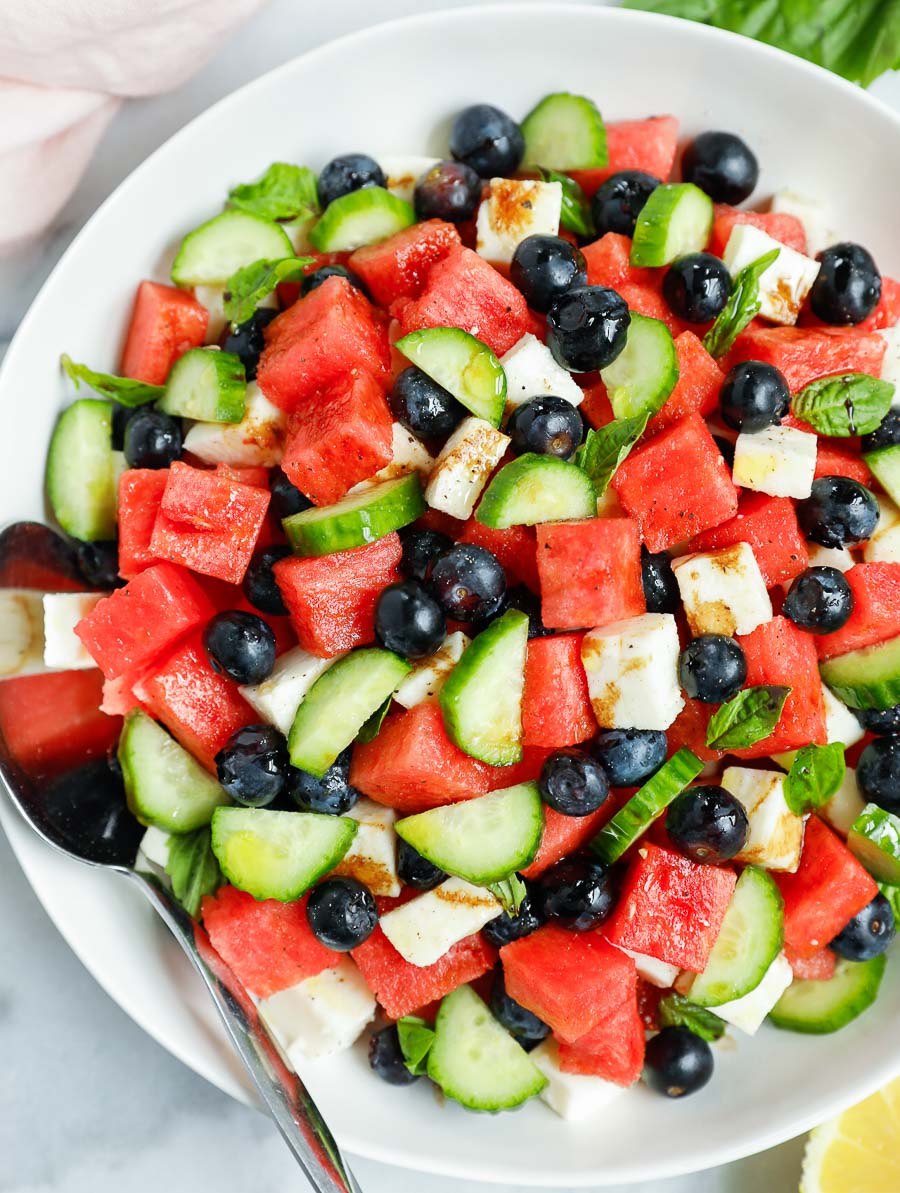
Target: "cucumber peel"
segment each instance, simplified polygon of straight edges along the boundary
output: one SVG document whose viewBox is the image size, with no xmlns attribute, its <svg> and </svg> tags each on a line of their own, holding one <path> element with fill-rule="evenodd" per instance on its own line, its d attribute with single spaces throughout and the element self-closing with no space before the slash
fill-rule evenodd
<svg viewBox="0 0 900 1193">
<path fill-rule="evenodd" d="M 838 959 L 834 976 L 827 981 L 795 980 L 787 989 L 769 1014 L 770 1021 L 776 1028 L 809 1034 L 828 1034 L 838 1030 L 850 1023 L 871 1006 L 876 999 L 886 966 L 886 956 L 882 954 L 868 961 L 856 962 Z"/>
<path fill-rule="evenodd" d="M 283 526 L 294 553 L 303 556 L 320 556 L 369 544 L 407 525 L 424 513 L 426 508 L 418 473 L 412 472 L 403 476 L 385 481 L 348 496 L 332 506 L 313 507 L 283 519 Z"/>
<path fill-rule="evenodd" d="M 637 218 L 630 256 L 631 265 L 641 267 L 658 267 L 668 265 L 681 256 L 704 249 L 709 239 L 714 216 L 712 200 L 694 184 L 688 183 L 661 184 L 651 193 Z"/>
<path fill-rule="evenodd" d="M 246 381 L 244 365 L 237 355 L 212 348 L 195 348 L 187 351 L 173 365 L 168 377 L 163 397 L 157 402 L 157 408 L 168 414 L 204 422 L 237 423 L 243 419 L 245 411 Z"/>
<path fill-rule="evenodd" d="M 589 518 L 596 514 L 596 493 L 588 474 L 577 466 L 554 456 L 526 453 L 502 467 L 491 481 L 483 495 L 476 513 L 476 521 L 493 529 L 502 529 L 517 525 L 532 525 L 548 522 Z"/>
<path fill-rule="evenodd" d="M 900 702 L 900 635 L 884 642 L 859 649 L 826 661 L 820 664 L 821 678 L 837 697 L 851 708 L 884 710 Z"/>
</svg>

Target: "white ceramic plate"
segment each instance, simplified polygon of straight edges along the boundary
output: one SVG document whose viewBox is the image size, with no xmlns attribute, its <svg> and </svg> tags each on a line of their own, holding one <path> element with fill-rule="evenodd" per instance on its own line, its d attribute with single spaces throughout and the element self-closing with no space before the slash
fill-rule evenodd
<svg viewBox="0 0 900 1193">
<path fill-rule="evenodd" d="M 163 275 L 179 236 L 219 210 L 229 185 L 257 176 L 272 160 L 294 160 L 318 167 L 339 151 L 443 153 L 450 116 L 470 102 L 487 99 L 521 115 L 547 91 L 566 89 L 592 95 L 610 119 L 675 112 L 686 136 L 708 127 L 731 129 L 747 138 L 764 167 L 756 200 L 784 184 L 832 202 L 836 228 L 865 242 L 888 273 L 900 272 L 900 247 L 896 239 L 896 198 L 900 190 L 900 120 L 860 90 L 784 54 L 695 24 L 584 6 L 468 8 L 395 22 L 342 39 L 281 67 L 218 104 L 153 154 L 97 212 L 54 271 L 14 339 L 0 376 L 4 429 L 0 442 L 0 522 L 43 516 L 42 481 L 45 447 L 64 394 L 57 365 L 60 352 L 114 370 L 137 279 Z M 453 1105 L 441 1106 L 423 1085 L 404 1091 L 386 1089 L 367 1069 L 363 1047 L 305 1073 L 324 1113 L 349 1151 L 391 1163 L 466 1178 L 527 1184 L 600 1186 L 697 1170 L 763 1149 L 802 1131 L 900 1072 L 900 1041 L 894 1024 L 900 1003 L 900 956 L 895 952 L 879 1002 L 859 1023 L 831 1038 L 807 1038 L 764 1029 L 757 1039 L 718 1049 L 716 1077 L 704 1092 L 678 1104 L 637 1089 L 608 1109 L 598 1123 L 566 1125 L 540 1103 L 501 1117 L 470 1115 Z M 234 1097 L 249 1098 L 240 1072 L 185 963 L 145 905 L 111 877 L 68 862 L 34 840 L 3 801 L 0 816 L 38 897 L 72 947 L 111 996 L 146 1030 L 186 1063 Z"/>
</svg>

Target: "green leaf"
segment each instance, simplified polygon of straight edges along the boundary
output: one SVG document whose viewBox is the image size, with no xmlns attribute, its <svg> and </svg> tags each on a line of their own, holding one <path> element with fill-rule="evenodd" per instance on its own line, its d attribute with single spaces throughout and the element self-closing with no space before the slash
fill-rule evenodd
<svg viewBox="0 0 900 1193">
<path fill-rule="evenodd" d="M 364 744 L 372 741 L 378 734 L 392 702 L 393 697 L 388 697 L 386 701 L 370 716 L 362 726 L 357 734 L 356 741 Z"/>
<path fill-rule="evenodd" d="M 759 312 L 761 304 L 759 293 L 759 279 L 778 257 L 781 249 L 773 249 L 738 272 L 734 279 L 730 296 L 703 340 L 704 346 L 713 357 L 720 358 L 729 352 L 736 338 Z"/>
<path fill-rule="evenodd" d="M 785 798 L 790 809 L 797 815 L 802 816 L 824 805 L 839 789 L 843 781 L 846 769 L 844 753 L 846 747 L 841 743 L 832 743 L 824 746 L 812 745 L 801 748 L 797 753 L 784 784 Z"/>
<path fill-rule="evenodd" d="M 255 182 L 234 187 L 229 193 L 229 206 L 258 216 L 274 220 L 284 220 L 305 216 L 309 217 L 319 214 L 316 174 L 308 168 L 286 163 L 276 162 L 271 165 L 262 177 Z"/>
<path fill-rule="evenodd" d="M 225 881 L 212 850 L 210 828 L 204 827 L 189 833 L 170 835 L 168 845 L 168 860 L 165 868 L 172 881 L 172 886 L 175 897 L 192 917 L 197 918 L 203 897 L 216 892 Z"/>
<path fill-rule="evenodd" d="M 261 259 L 241 268 L 229 278 L 224 294 L 224 310 L 226 317 L 234 324 L 243 323 L 251 317 L 258 306 L 276 287 L 280 282 L 301 280 L 304 275 L 304 268 L 315 259 L 308 257 L 291 257 L 275 260 Z"/>
<path fill-rule="evenodd" d="M 415 1016 L 403 1016 L 396 1024 L 400 1046 L 406 1066 L 411 1073 L 418 1076 L 426 1072 L 428 1055 L 435 1039 L 435 1031 L 425 1020 Z"/>
<path fill-rule="evenodd" d="M 527 889 L 524 882 L 514 873 L 499 881 L 488 885 L 487 889 L 498 899 L 507 915 L 511 917 L 518 914 L 523 901 L 527 894 Z"/>
<path fill-rule="evenodd" d="M 809 424 L 820 434 L 833 437 L 847 437 L 869 434 L 877 429 L 890 409 L 895 389 L 893 384 L 868 375 L 853 373 L 822 378 L 809 384 L 792 398 L 792 413 Z"/>
<path fill-rule="evenodd" d="M 129 408 L 134 408 L 160 399 L 164 394 L 165 386 L 151 385 L 138 380 L 95 371 L 85 365 L 74 362 L 66 353 L 59 358 L 62 368 L 80 390 L 82 382 L 99 395 Z"/>
<path fill-rule="evenodd" d="M 720 1038 L 726 1030 L 726 1023 L 711 1011 L 696 1005 L 674 991 L 661 999 L 658 1008 L 660 1027 L 682 1026 L 687 1028 L 707 1042 L 711 1042 Z"/>
<path fill-rule="evenodd" d="M 723 750 L 738 749 L 748 747 L 768 737 L 773 731 L 781 716 L 787 696 L 792 690 L 788 687 L 764 685 L 742 690 L 731 700 L 719 708 L 710 719 L 707 731 L 706 742 L 707 747 Z"/>
<path fill-rule="evenodd" d="M 589 430 L 586 439 L 576 454 L 575 462 L 590 477 L 598 497 L 604 494 L 617 469 L 643 434 L 650 416 L 649 412 L 633 417 L 619 419 L 597 430 Z"/>
<path fill-rule="evenodd" d="M 591 212 L 591 205 L 578 182 L 574 179 L 560 172 L 544 168 L 539 168 L 543 180 L 549 182 L 560 182 L 562 189 L 562 204 L 560 222 L 562 227 L 580 236 L 595 237 L 596 233 Z"/>
<path fill-rule="evenodd" d="M 878 886 L 881 893 L 887 900 L 891 907 L 894 914 L 895 922 L 900 926 L 900 886 L 890 884 L 882 882 L 878 882 Z"/>
</svg>

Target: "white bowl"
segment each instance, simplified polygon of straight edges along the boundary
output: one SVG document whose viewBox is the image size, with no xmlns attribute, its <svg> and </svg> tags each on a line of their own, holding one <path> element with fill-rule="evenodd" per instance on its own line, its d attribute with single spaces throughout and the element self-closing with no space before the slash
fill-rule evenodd
<svg viewBox="0 0 900 1193">
<path fill-rule="evenodd" d="M 830 201 L 836 228 L 865 242 L 888 273 L 900 272 L 895 203 L 900 189 L 900 120 L 861 91 L 792 57 L 700 25 L 616 10 L 556 5 L 463 9 L 395 22 L 347 37 L 295 60 L 237 92 L 194 121 L 145 162 L 98 211 L 57 266 L 20 328 L 0 374 L 4 432 L 0 440 L 0 522 L 43 517 L 42 477 L 46 444 L 64 393 L 57 362 L 62 351 L 100 368 L 115 368 L 136 281 L 161 272 L 180 236 L 218 210 L 230 185 L 256 176 L 274 159 L 321 165 L 338 151 L 444 153 L 448 118 L 467 103 L 488 99 L 519 115 L 547 91 L 566 89 L 591 95 L 610 119 L 671 112 L 681 117 L 685 136 L 713 126 L 743 134 L 764 167 L 756 200 L 784 185 Z M 900 1072 L 900 1040 L 894 1023 L 900 1002 L 900 957 L 895 953 L 877 1006 L 843 1033 L 818 1039 L 764 1029 L 757 1038 L 718 1048 L 716 1077 L 703 1093 L 672 1103 L 638 1088 L 612 1105 L 596 1123 L 568 1125 L 539 1103 L 503 1117 L 476 1116 L 436 1101 L 424 1084 L 403 1092 L 382 1086 L 366 1067 L 364 1048 L 309 1068 L 308 1084 L 345 1147 L 357 1154 L 431 1172 L 521 1184 L 601 1186 L 701 1169 L 752 1153 L 799 1133 Z M 159 923 L 122 883 L 59 857 L 32 837 L 4 801 L 0 815 L 32 886 L 68 942 L 111 996 L 148 1032 L 198 1072 L 236 1098 L 248 1099 L 243 1077 L 191 974 Z"/>
</svg>

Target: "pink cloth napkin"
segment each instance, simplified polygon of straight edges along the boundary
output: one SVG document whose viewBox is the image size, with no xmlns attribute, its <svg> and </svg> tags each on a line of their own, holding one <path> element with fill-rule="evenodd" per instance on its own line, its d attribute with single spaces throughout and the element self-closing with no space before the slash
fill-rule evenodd
<svg viewBox="0 0 900 1193">
<path fill-rule="evenodd" d="M 123 97 L 149 95 L 175 87 L 203 66 L 228 33 L 261 6 L 263 0 L 21 0 L 5 5 L 0 26 L 0 253 L 10 251 L 39 232 L 64 206 Z"/>
</svg>

